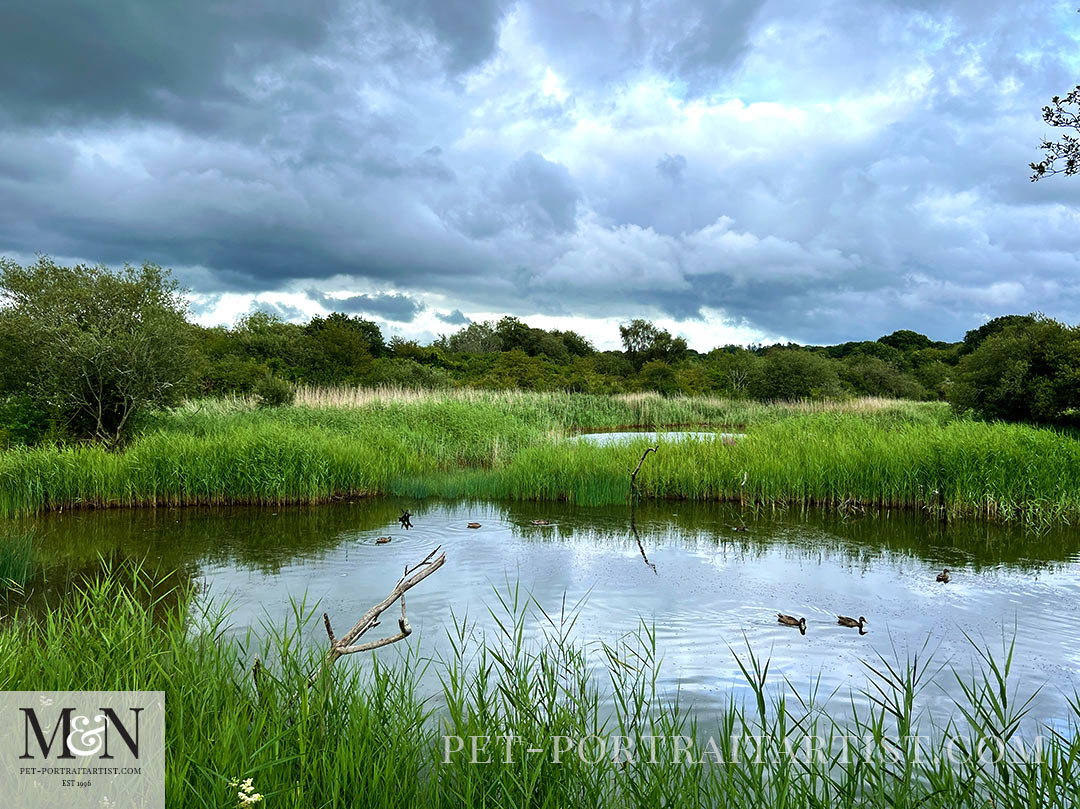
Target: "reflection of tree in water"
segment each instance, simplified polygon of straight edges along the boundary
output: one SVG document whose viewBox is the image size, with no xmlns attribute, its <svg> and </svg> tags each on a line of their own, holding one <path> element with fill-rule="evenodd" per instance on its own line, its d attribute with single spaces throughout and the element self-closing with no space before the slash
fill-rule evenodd
<svg viewBox="0 0 1080 809">
<path fill-rule="evenodd" d="M 193 561 L 180 568 L 162 570 L 148 564 L 129 559 L 103 556 L 85 564 L 69 567 L 51 566 L 46 574 L 39 569 L 27 584 L 21 597 L 10 599 L 4 604 L 0 613 L 5 617 L 10 617 L 15 609 L 37 613 L 61 607 L 75 591 L 93 588 L 109 578 L 149 611 L 155 621 L 175 611 L 182 596 L 195 590 L 198 567 Z"/>
<path fill-rule="evenodd" d="M 235 566 L 272 575 L 289 565 L 321 557 L 340 545 L 395 528 L 403 507 L 415 511 L 418 530 L 437 533 L 474 516 L 477 507 L 489 510 L 491 522 L 502 521 L 515 536 L 530 542 L 582 541 L 624 549 L 635 546 L 644 563 L 659 575 L 649 554 L 664 546 L 679 546 L 751 557 L 777 552 L 804 558 L 833 556 L 864 570 L 898 554 L 927 562 L 955 558 L 976 569 L 1005 565 L 1033 571 L 1052 568 L 1080 554 L 1080 533 L 1057 527 L 1038 534 L 1019 526 L 955 520 L 943 527 L 933 516 L 905 511 L 845 515 L 835 510 L 811 509 L 782 510 L 690 501 L 642 501 L 629 506 L 581 507 L 563 502 L 484 503 L 376 498 L 317 506 L 91 510 L 12 521 L 12 530 L 32 530 L 35 575 L 28 583 L 27 604 L 54 603 L 82 578 L 100 576 L 102 560 L 111 565 L 142 563 L 148 579 L 161 580 L 160 593 L 176 585 L 193 586 L 206 566 Z M 749 532 L 732 532 L 731 525 L 749 524 Z M 545 520 L 553 524 L 538 529 L 531 521 Z"/>
<path fill-rule="evenodd" d="M 99 557 L 114 560 L 143 560 L 161 570 L 181 569 L 193 563 L 236 565 L 271 575 L 299 559 L 316 557 L 338 545 L 345 536 L 379 529 L 393 523 L 400 512 L 400 503 L 386 498 L 316 506 L 126 509 L 73 512 L 68 514 L 50 514 L 25 522 L 34 535 L 36 563 L 58 577 L 62 571 L 96 565 Z"/>
<path fill-rule="evenodd" d="M 534 541 L 566 541 L 576 537 L 626 546 L 628 518 L 632 518 L 631 538 L 651 550 L 668 543 L 707 547 L 722 545 L 727 553 L 759 557 L 784 544 L 791 554 L 808 556 L 839 555 L 864 568 L 888 555 L 901 555 L 929 561 L 956 556 L 977 569 L 1005 565 L 1033 571 L 1051 568 L 1074 559 L 1080 551 L 1080 534 L 1064 525 L 1037 532 L 1018 525 L 952 519 L 944 527 L 935 516 L 906 510 L 874 511 L 853 515 L 826 508 L 783 509 L 701 501 L 642 501 L 631 510 L 629 506 L 579 507 L 563 503 L 515 503 L 507 506 L 504 518 L 514 526 L 513 532 Z M 556 530 L 541 532 L 529 528 L 530 521 L 538 516 L 557 519 Z M 745 524 L 751 528 L 749 532 L 733 532 L 730 526 Z"/>
</svg>

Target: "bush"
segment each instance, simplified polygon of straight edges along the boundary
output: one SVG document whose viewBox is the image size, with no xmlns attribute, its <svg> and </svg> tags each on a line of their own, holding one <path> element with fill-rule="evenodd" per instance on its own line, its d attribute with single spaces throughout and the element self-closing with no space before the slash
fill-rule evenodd
<svg viewBox="0 0 1080 809">
<path fill-rule="evenodd" d="M 13 369 L 4 373 L 3 383 L 10 392 L 25 393 L 42 409 L 49 411 L 79 435 L 116 445 L 122 441 L 142 412 L 179 402 L 191 364 L 189 353 L 191 331 L 186 322 L 187 305 L 180 290 L 167 271 L 150 264 L 114 272 L 103 266 L 62 267 L 44 256 L 25 268 L 8 259 L 0 259 L 0 295 L 8 304 L 0 309 L 0 363 Z"/>
<path fill-rule="evenodd" d="M 769 401 L 835 397 L 841 393 L 836 361 L 799 349 L 778 349 L 768 353 L 750 383 L 749 387 L 752 398 Z"/>
<path fill-rule="evenodd" d="M 41 442 L 49 432 L 50 421 L 46 412 L 25 393 L 0 399 L 0 449 L 15 445 L 33 445 Z"/>
<path fill-rule="evenodd" d="M 983 418 L 1048 423 L 1065 422 L 1080 403 L 1080 331 L 1048 318 L 1018 318 L 979 342 L 976 348 L 963 357 L 956 370 L 956 381 L 948 391 L 948 400 L 959 411 L 971 411 Z"/>
<path fill-rule="evenodd" d="M 261 407 L 278 407 L 293 404 L 296 393 L 294 386 L 286 381 L 267 374 L 255 387 L 254 392 Z"/>
</svg>

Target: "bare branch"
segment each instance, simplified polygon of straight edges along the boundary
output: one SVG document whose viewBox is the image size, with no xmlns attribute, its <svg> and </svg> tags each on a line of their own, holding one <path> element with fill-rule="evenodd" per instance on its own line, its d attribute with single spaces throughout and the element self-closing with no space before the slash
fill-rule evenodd
<svg viewBox="0 0 1080 809">
<path fill-rule="evenodd" d="M 651 452 L 657 452 L 658 448 L 656 446 L 646 448 L 634 471 L 632 472 L 630 481 L 631 497 L 632 499 L 638 492 L 636 485 L 636 478 L 647 455 Z"/>
<path fill-rule="evenodd" d="M 446 560 L 445 553 L 439 553 L 441 546 L 431 551 L 421 562 L 411 567 L 406 566 L 403 574 L 389 594 L 381 601 L 367 610 L 348 632 L 339 638 L 335 638 L 328 615 L 324 613 L 324 623 L 330 642 L 330 647 L 322 663 L 309 679 L 310 684 L 317 681 L 322 672 L 327 670 L 342 656 L 376 649 L 406 639 L 413 632 L 405 612 L 405 593 L 442 567 Z M 357 640 L 370 630 L 379 625 L 379 616 L 400 599 L 401 605 L 398 633 L 380 640 L 357 644 Z"/>
</svg>

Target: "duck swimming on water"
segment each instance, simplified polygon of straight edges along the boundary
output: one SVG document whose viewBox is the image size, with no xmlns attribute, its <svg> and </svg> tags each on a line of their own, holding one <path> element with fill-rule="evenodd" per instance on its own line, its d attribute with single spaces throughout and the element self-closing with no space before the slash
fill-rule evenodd
<svg viewBox="0 0 1080 809">
<path fill-rule="evenodd" d="M 942 573 L 938 574 L 935 581 L 942 583 L 949 583 L 950 579 L 950 569 L 944 569 Z"/>
<path fill-rule="evenodd" d="M 806 622 L 805 618 L 788 615 L 780 613 L 777 613 L 778 623 L 789 626 L 798 627 L 802 635 L 806 635 Z"/>
<path fill-rule="evenodd" d="M 861 615 L 857 621 L 850 617 L 837 615 L 837 624 L 840 626 L 852 628 L 858 628 L 860 634 L 866 634 L 863 627 L 867 620 L 863 617 Z"/>
</svg>

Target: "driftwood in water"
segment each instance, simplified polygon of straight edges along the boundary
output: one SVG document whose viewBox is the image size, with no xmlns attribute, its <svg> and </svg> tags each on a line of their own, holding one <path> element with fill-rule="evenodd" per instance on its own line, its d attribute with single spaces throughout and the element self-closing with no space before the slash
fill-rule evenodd
<svg viewBox="0 0 1080 809">
<path fill-rule="evenodd" d="M 412 630 L 406 615 L 405 593 L 442 567 L 446 560 L 445 553 L 439 553 L 441 546 L 435 549 L 421 562 L 411 567 L 406 566 L 403 574 L 389 594 L 381 601 L 367 610 L 348 632 L 339 638 L 335 637 L 328 615 L 323 613 L 324 624 L 330 641 L 330 647 L 321 665 L 310 677 L 311 684 L 317 681 L 322 672 L 326 671 L 342 656 L 376 649 L 403 640 L 411 634 Z M 400 599 L 401 614 L 398 620 L 399 631 L 395 634 L 381 639 L 357 644 L 358 639 L 370 630 L 379 625 L 378 617 Z"/>
</svg>

